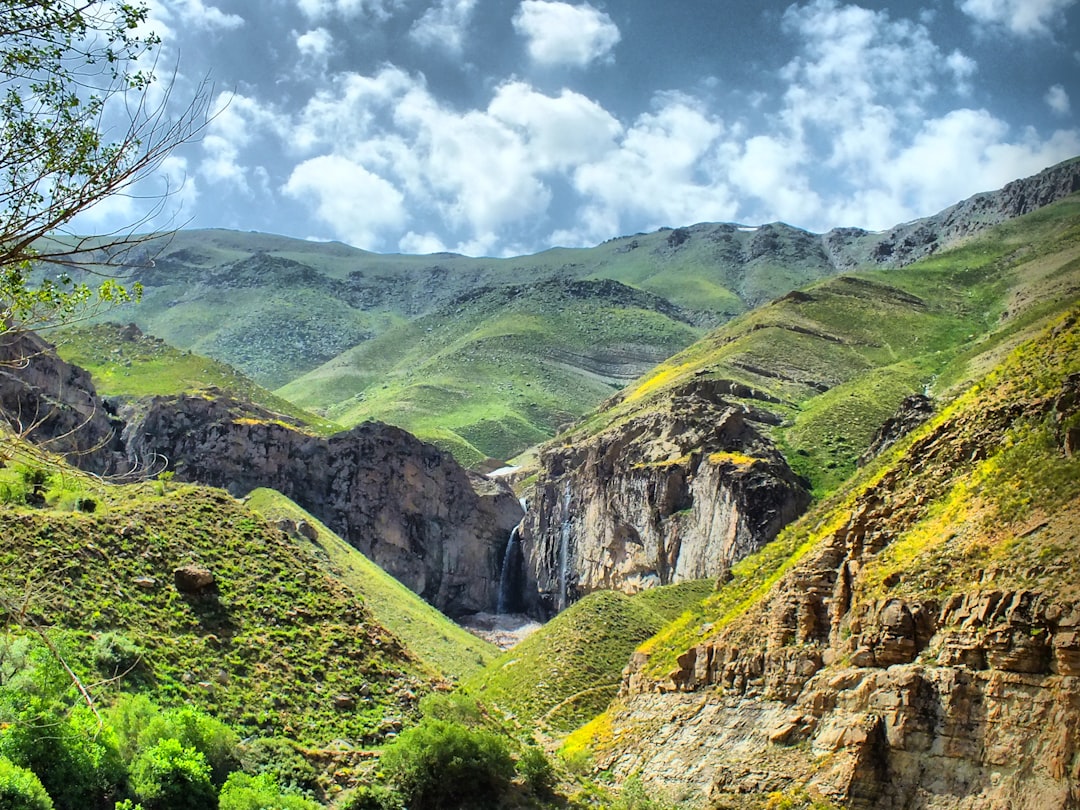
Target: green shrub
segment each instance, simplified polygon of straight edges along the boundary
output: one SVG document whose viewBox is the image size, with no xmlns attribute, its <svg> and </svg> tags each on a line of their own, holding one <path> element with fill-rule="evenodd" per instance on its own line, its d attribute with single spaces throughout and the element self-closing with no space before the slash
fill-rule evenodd
<svg viewBox="0 0 1080 810">
<path fill-rule="evenodd" d="M 0 758 L 0 810 L 53 810 L 54 804 L 39 779 L 32 771 L 15 765 L 7 758 Z"/>
<path fill-rule="evenodd" d="M 131 788 L 146 810 L 211 810 L 217 807 L 217 794 L 211 780 L 211 770 L 203 754 L 190 747 L 184 747 L 177 739 L 163 739 L 142 753 L 132 766 L 131 775 Z"/>
<path fill-rule="evenodd" d="M 219 810 L 321 810 L 321 804 L 298 795 L 282 792 L 272 776 L 264 774 L 254 776 L 239 772 L 234 772 L 229 776 L 221 790 L 219 798 Z"/>
<path fill-rule="evenodd" d="M 257 738 L 243 747 L 240 761 L 245 772 L 260 774 L 269 774 L 279 786 L 289 790 L 303 792 L 316 790 L 317 786 L 318 774 L 315 768 L 305 757 L 297 744 L 290 739 L 276 738 Z"/>
<path fill-rule="evenodd" d="M 102 633 L 94 642 L 92 652 L 95 665 L 100 673 L 107 678 L 115 678 L 133 672 L 140 662 L 142 657 L 142 651 L 139 646 L 122 634 L 113 632 Z"/>
<path fill-rule="evenodd" d="M 402 797 L 393 789 L 380 785 L 360 786 L 338 805 L 339 810 L 404 810 L 405 806 Z"/>
<path fill-rule="evenodd" d="M 480 730 L 470 730 L 456 723 L 425 718 L 420 724 L 405 732 L 386 749 L 381 760 L 385 772 L 401 793 L 410 810 L 422 810 L 446 808 L 490 807 L 495 805 L 499 796 L 505 791 L 514 773 L 514 766 L 505 743 L 498 735 Z"/>
<path fill-rule="evenodd" d="M 228 775 L 241 766 L 238 750 L 239 739 L 235 731 L 221 721 L 191 707 L 167 710 L 150 719 L 149 723 L 138 739 L 140 750 L 144 750 L 162 740 L 175 739 L 183 746 L 194 749 L 204 757 L 211 770 L 211 782 L 218 787 L 223 785 Z"/>
<path fill-rule="evenodd" d="M 517 764 L 517 770 L 530 790 L 535 794 L 540 795 L 548 793 L 554 784 L 555 780 L 553 767 L 545 754 L 538 746 L 528 746 L 522 751 Z"/>
<path fill-rule="evenodd" d="M 0 755 L 8 758 L 16 765 L 34 771 L 58 810 L 88 810 L 112 807 L 125 781 L 125 772 L 114 734 L 107 728 L 100 728 L 97 719 L 85 706 L 70 710 L 38 695 L 5 691 L 0 709 L 0 717 L 8 724 L 0 736 Z"/>
</svg>

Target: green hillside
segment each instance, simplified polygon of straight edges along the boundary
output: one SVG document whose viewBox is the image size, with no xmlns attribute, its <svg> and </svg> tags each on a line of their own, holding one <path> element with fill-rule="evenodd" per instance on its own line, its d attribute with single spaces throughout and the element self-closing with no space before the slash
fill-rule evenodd
<svg viewBox="0 0 1080 810">
<path fill-rule="evenodd" d="M 44 628 L 72 653 L 75 667 L 96 675 L 88 683 L 120 675 L 110 688 L 146 692 L 163 705 L 189 704 L 227 721 L 245 735 L 285 737 L 319 746 L 341 738 L 360 744 L 379 741 L 385 721 L 410 710 L 414 700 L 439 678 L 376 620 L 375 613 L 325 569 L 317 556 L 222 491 L 161 481 L 122 486 L 106 484 L 52 461 L 8 436 L 2 440 L 6 461 L 0 472 L 0 533 L 6 540 L 0 555 L 0 593 L 22 605 L 32 624 Z M 208 572 L 214 582 L 204 590 L 187 590 L 174 582 L 174 571 L 192 567 Z M 29 488 L 41 493 L 45 506 L 27 506 Z M 107 648 L 124 651 L 115 672 Z"/>
<path fill-rule="evenodd" d="M 448 450 L 467 465 L 489 457 L 505 459 L 542 440 L 660 360 L 695 339 L 701 332 L 664 299 L 612 282 L 551 282 L 527 286 L 484 288 L 391 329 L 278 390 L 279 395 L 347 426 L 369 419 L 393 423 Z"/>
<path fill-rule="evenodd" d="M 326 434 L 341 430 L 339 426 L 300 408 L 291 402 L 271 393 L 225 363 L 173 347 L 156 337 L 144 335 L 135 328 L 112 323 L 69 327 L 48 333 L 61 359 L 90 371 L 97 391 L 102 396 L 131 400 L 151 396 L 168 396 L 215 389 L 264 407 L 316 432 Z"/>
<path fill-rule="evenodd" d="M 450 450 L 468 464 L 486 457 L 506 458 L 552 435 L 559 426 L 580 416 L 656 362 L 694 341 L 706 328 L 835 270 L 818 236 L 780 224 L 751 229 L 728 224 L 704 224 L 620 238 L 589 249 L 556 248 L 533 256 L 495 259 L 440 254 L 429 256 L 375 255 L 336 244 L 324 245 L 260 234 L 223 231 L 180 231 L 167 240 L 151 240 L 132 261 L 131 278 L 144 284 L 142 301 L 102 316 L 127 321 L 177 347 L 226 362 L 263 385 L 346 426 L 373 417 L 403 426 Z"/>
<path fill-rule="evenodd" d="M 256 488 L 245 500 L 250 509 L 272 522 L 287 520 L 297 523 L 303 520 L 316 531 L 317 538 L 309 539 L 301 535 L 294 536 L 294 542 L 320 561 L 321 567 L 360 597 L 375 621 L 395 634 L 411 653 L 440 672 L 443 677 L 455 679 L 472 674 L 494 659 L 499 652 L 497 648 L 466 631 L 432 607 L 290 500 L 274 490 Z"/>
<path fill-rule="evenodd" d="M 729 379 L 757 393 L 743 402 L 777 413 L 786 421 L 773 431 L 795 469 L 810 478 L 818 495 L 831 491 L 855 471 L 855 463 L 876 430 L 905 396 L 929 388 L 942 393 L 963 376 L 966 362 L 995 345 L 1009 346 L 1033 323 L 1070 305 L 1080 278 L 1080 199 L 1075 196 L 995 228 L 967 244 L 902 269 L 847 274 L 817 283 L 743 315 L 658 366 L 558 440 L 571 443 L 623 421 L 694 379 Z"/>
<path fill-rule="evenodd" d="M 538 728 L 557 735 L 568 732 L 601 711 L 617 692 L 622 672 L 634 648 L 713 590 L 712 581 L 699 581 L 653 589 L 630 597 L 615 591 L 599 591 L 581 599 L 485 668 L 463 682 L 464 691 L 505 714 L 523 729 Z"/>
</svg>

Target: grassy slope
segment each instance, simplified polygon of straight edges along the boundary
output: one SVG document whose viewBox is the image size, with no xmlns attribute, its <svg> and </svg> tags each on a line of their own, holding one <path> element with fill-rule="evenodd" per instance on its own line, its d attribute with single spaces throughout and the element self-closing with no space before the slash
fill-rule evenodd
<svg viewBox="0 0 1080 810">
<path fill-rule="evenodd" d="M 499 652 L 497 648 L 466 631 L 433 608 L 290 500 L 274 490 L 256 489 L 248 496 L 247 503 L 252 510 L 272 521 L 284 519 L 307 522 L 317 530 L 318 538 L 313 541 L 298 537 L 295 542 L 323 562 L 323 567 L 361 598 L 375 620 L 399 637 L 411 652 L 450 679 L 468 676 L 493 660 Z"/>
<path fill-rule="evenodd" d="M 847 275 L 806 287 L 806 296 L 789 296 L 738 318 L 666 361 L 562 438 L 572 442 L 620 422 L 697 376 L 733 379 L 780 399 L 782 404 L 765 406 L 788 418 L 788 425 L 774 432 L 795 468 L 810 478 L 819 497 L 835 488 L 855 470 L 855 461 L 878 426 L 892 413 L 903 397 L 932 385 L 941 391 L 958 378 L 967 359 L 1018 332 L 1027 322 L 1060 308 L 1080 279 L 1080 198 L 1074 197 L 997 228 L 961 247 L 904 269 Z M 1022 303 L 1024 313 L 998 329 L 999 316 L 1011 305 L 1017 313 Z"/>
<path fill-rule="evenodd" d="M 99 324 L 68 328 L 50 333 L 49 338 L 54 341 L 61 359 L 90 371 L 98 393 L 103 396 L 130 399 L 156 395 L 174 395 L 199 391 L 213 387 L 291 418 L 319 433 L 331 433 L 340 430 L 339 426 L 300 408 L 288 401 L 271 393 L 228 365 L 190 352 L 179 350 L 154 337 L 142 336 L 125 339 L 122 327 L 116 324 Z"/>
<path fill-rule="evenodd" d="M 634 374 L 694 339 L 701 331 L 655 308 L 665 304 L 621 286 L 542 284 L 524 288 L 490 289 L 407 323 L 361 345 L 280 390 L 280 395 L 348 426 L 370 418 L 396 424 L 453 452 L 461 462 L 473 463 L 486 457 L 505 458 L 553 435 L 558 428 L 608 396 Z"/>
<path fill-rule="evenodd" d="M 557 314 L 539 300 L 526 314 L 542 315 L 523 324 L 521 306 L 505 305 L 502 317 L 488 309 L 489 335 L 476 334 L 475 309 L 443 306 L 480 288 L 607 278 L 659 296 L 688 311 L 695 323 L 713 325 L 785 291 L 833 272 L 813 236 L 779 224 L 758 230 L 708 224 L 617 239 L 591 249 L 553 249 L 534 256 L 481 260 L 448 254 L 426 256 L 376 255 L 335 244 L 322 245 L 267 235 L 214 231 L 179 232 L 167 243 L 147 246 L 145 264 L 132 274 L 146 285 L 142 303 L 107 313 L 109 318 L 129 321 L 181 348 L 223 360 L 269 388 L 283 388 L 283 394 L 351 424 L 370 416 L 396 422 L 453 451 L 466 463 L 488 456 L 504 458 L 553 434 L 555 428 L 587 411 L 652 363 L 693 341 L 701 332 L 643 307 L 627 307 L 600 299 L 578 301 Z M 628 346 L 637 351 L 635 370 L 615 375 L 594 373 L 594 362 L 578 360 L 581 347 L 594 354 Z M 419 354 L 423 338 L 437 332 L 446 338 L 431 358 Z M 390 367 L 384 356 L 396 348 L 413 350 Z M 778 253 L 751 259 L 764 245 Z M 409 322 L 427 315 L 422 331 Z"/>
<path fill-rule="evenodd" d="M 30 619 L 66 641 L 76 665 L 93 672 L 93 641 L 108 633 L 117 633 L 141 649 L 140 665 L 120 679 L 119 688 L 149 691 L 162 704 L 190 703 L 218 715 L 249 735 L 282 735 L 319 746 L 341 738 L 360 744 L 377 740 L 383 720 L 411 710 L 415 694 L 426 691 L 438 675 L 407 652 L 399 639 L 380 626 L 373 612 L 323 569 L 317 557 L 220 490 L 170 484 L 164 493 L 160 482 L 116 487 L 77 473 L 6 436 L 0 445 L 8 462 L 0 470 L 0 535 L 6 539 L 0 554 L 0 593 L 25 598 Z M 207 597 L 183 596 L 173 585 L 173 570 L 191 564 L 207 567 L 215 577 L 218 594 Z M 26 469 L 47 471 L 49 507 L 33 508 L 17 503 Z M 94 512 L 72 511 L 76 503 L 93 500 Z M 340 708 L 335 699 L 340 695 L 350 696 L 356 708 Z M 88 675 L 90 681 L 118 674 L 112 671 Z"/>
<path fill-rule="evenodd" d="M 602 710 L 616 693 L 623 669 L 634 648 L 712 590 L 712 581 L 697 581 L 654 589 L 631 597 L 615 591 L 596 592 L 579 601 L 462 684 L 470 694 L 509 715 L 520 725 L 565 733 Z"/>
</svg>

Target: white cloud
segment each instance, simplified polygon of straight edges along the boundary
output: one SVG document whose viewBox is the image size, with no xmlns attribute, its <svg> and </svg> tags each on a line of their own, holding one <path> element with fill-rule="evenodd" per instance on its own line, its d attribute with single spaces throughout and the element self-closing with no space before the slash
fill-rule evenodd
<svg viewBox="0 0 1080 810">
<path fill-rule="evenodd" d="M 323 27 L 319 27 L 295 36 L 295 44 L 303 60 L 324 68 L 332 50 L 334 42 L 333 37 L 329 31 Z"/>
<path fill-rule="evenodd" d="M 281 137 L 288 129 L 288 121 L 286 117 L 253 98 L 234 94 L 220 93 L 212 105 L 215 112 L 208 124 L 206 134 L 201 142 L 203 158 L 199 165 L 199 174 L 206 181 L 215 184 L 227 184 L 248 195 L 253 190 L 248 175 L 255 173 L 260 187 L 264 185 L 265 168 L 242 166 L 241 158 L 256 139 L 267 135 Z"/>
<path fill-rule="evenodd" d="M 624 222 L 646 222 L 648 227 L 685 224 L 710 219 L 726 219 L 734 214 L 736 207 L 719 166 L 716 152 L 724 131 L 720 122 L 704 114 L 693 100 L 679 95 L 660 97 L 657 112 L 641 116 L 626 132 L 619 145 L 598 160 L 578 166 L 573 176 L 574 187 L 585 201 L 577 216 L 578 227 L 556 231 L 553 238 L 561 244 L 584 244 L 624 232 Z"/>
<path fill-rule="evenodd" d="M 523 134 L 531 165 L 539 171 L 564 170 L 599 157 L 611 149 L 622 129 L 618 121 L 597 103 L 580 94 L 565 89 L 556 97 L 543 95 L 524 82 L 510 82 L 499 88 L 488 109 L 490 116 Z"/>
<path fill-rule="evenodd" d="M 1064 130 L 1044 139 L 1031 129 L 1015 134 L 1006 123 L 984 110 L 960 109 L 929 112 L 947 86 L 963 88 L 978 66 L 959 51 L 946 55 L 938 48 L 923 25 L 833 0 L 815 0 L 787 9 L 784 27 L 801 41 L 800 52 L 781 72 L 788 85 L 770 128 L 743 141 L 732 139 L 716 151 L 741 204 L 740 215 L 750 210 L 763 219 L 779 218 L 821 231 L 839 224 L 881 228 L 934 212 L 975 193 L 1035 172 L 1078 152 L 1080 133 Z"/>
<path fill-rule="evenodd" d="M 1020 36 L 1031 37 L 1052 35 L 1054 27 L 1060 23 L 1066 10 L 1076 3 L 1076 0 L 957 0 L 960 10 L 982 25 L 1003 29 Z"/>
<path fill-rule="evenodd" d="M 430 233 L 419 234 L 410 230 L 399 242 L 398 247 L 402 253 L 417 255 L 429 255 L 435 253 L 446 252 L 447 248 L 442 241 L 436 234 Z"/>
<path fill-rule="evenodd" d="M 296 4 L 299 10 L 310 20 L 316 21 L 337 15 L 346 18 L 352 18 L 360 16 L 369 16 L 377 20 L 385 20 L 392 16 L 394 12 L 405 5 L 405 0 L 296 0 Z"/>
<path fill-rule="evenodd" d="M 1060 84 L 1056 84 L 1049 88 L 1044 99 L 1053 112 L 1059 115 L 1065 116 L 1069 114 L 1071 110 L 1070 98 L 1064 87 Z"/>
<path fill-rule="evenodd" d="M 377 244 L 386 232 L 402 229 L 407 219 L 403 196 L 391 183 L 360 165 L 340 156 L 326 155 L 305 161 L 294 168 L 282 190 L 286 195 L 305 203 L 314 204 L 316 217 L 329 225 L 337 238 L 359 247 L 366 248 Z"/>
<path fill-rule="evenodd" d="M 528 40 L 528 50 L 532 59 L 542 65 L 559 65 L 583 67 L 594 61 L 610 57 L 611 51 L 620 40 L 621 36 L 618 28 L 608 15 L 587 3 L 579 5 L 545 0 L 523 0 L 513 19 L 514 29 Z"/>
<path fill-rule="evenodd" d="M 463 48 L 465 35 L 476 5 L 476 0 L 441 0 L 440 4 L 430 7 L 410 30 L 410 37 L 419 44 L 426 47 L 442 48 L 453 54 L 460 54 Z"/>
<path fill-rule="evenodd" d="M 179 15 L 183 24 L 203 29 L 223 29 L 228 30 L 240 27 L 244 24 L 244 18 L 238 15 L 224 12 L 214 6 L 208 6 L 201 0 L 176 0 L 173 4 L 176 11 Z"/>
</svg>

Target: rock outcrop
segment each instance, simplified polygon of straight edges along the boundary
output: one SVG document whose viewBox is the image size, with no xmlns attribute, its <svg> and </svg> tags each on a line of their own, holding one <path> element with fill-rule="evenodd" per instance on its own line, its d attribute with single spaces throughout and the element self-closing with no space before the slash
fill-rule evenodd
<svg viewBox="0 0 1080 810">
<path fill-rule="evenodd" d="M 680 389 L 668 403 L 573 447 L 551 447 L 542 454 L 540 477 L 531 494 L 522 539 L 532 611 L 551 615 L 586 593 L 604 588 L 629 592 L 680 581 L 723 576 L 733 563 L 763 546 L 806 507 L 810 499 L 805 483 L 789 469 L 782 455 L 755 426 L 755 420 L 772 420 L 769 412 L 728 401 L 734 384 L 724 380 L 697 380 Z"/>
<path fill-rule="evenodd" d="M 895 810 L 902 808 L 997 808 L 1063 810 L 1080 807 L 1080 602 L 1076 549 L 1080 541 L 1080 503 L 1073 502 L 1010 525 L 990 517 L 1016 483 L 994 484 L 993 475 L 1009 475 L 1007 448 L 1027 431 L 1042 430 L 1047 464 L 1068 464 L 1066 428 L 1080 418 L 1077 374 L 1066 374 L 1058 388 L 1040 387 L 1021 377 L 1022 359 L 963 407 L 954 407 L 911 440 L 903 456 L 806 531 L 802 557 L 751 607 L 724 622 L 704 624 L 668 667 L 652 660 L 650 651 L 636 653 L 625 673 L 620 696 L 608 713 L 595 764 L 618 778 L 639 772 L 647 783 L 706 798 L 712 807 L 752 807 L 765 794 L 800 786 L 843 807 Z M 1042 367 L 1070 356 L 1078 323 L 1075 315 L 1039 346 Z M 986 496 L 969 487 L 972 480 L 988 482 Z"/>
<path fill-rule="evenodd" d="M 372 421 L 326 439 L 307 435 L 281 422 L 277 415 L 227 397 L 154 398 L 124 432 L 132 463 L 173 468 L 177 479 L 221 487 L 240 497 L 256 487 L 269 487 L 282 492 L 331 527 L 347 541 L 432 604 L 452 617 L 495 608 L 501 559 L 510 532 L 522 517 L 522 508 L 507 486 L 464 470 L 450 456 L 399 429 Z"/>
<path fill-rule="evenodd" d="M 87 371 L 60 360 L 51 344 L 32 332 L 15 331 L 0 335 L 0 415 L 12 430 L 51 452 L 64 456 L 73 465 L 95 473 L 117 473 L 122 466 L 123 455 L 120 440 L 122 423 L 98 395 Z"/>
</svg>

